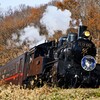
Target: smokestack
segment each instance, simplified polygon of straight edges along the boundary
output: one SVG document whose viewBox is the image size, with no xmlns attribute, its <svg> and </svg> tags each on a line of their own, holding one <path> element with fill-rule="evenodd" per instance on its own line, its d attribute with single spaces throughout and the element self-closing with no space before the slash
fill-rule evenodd
<svg viewBox="0 0 100 100">
<path fill-rule="evenodd" d="M 86 30 L 87 30 L 87 26 L 79 26 L 78 33 L 78 38 L 81 38 L 82 37 L 82 33 Z"/>
</svg>

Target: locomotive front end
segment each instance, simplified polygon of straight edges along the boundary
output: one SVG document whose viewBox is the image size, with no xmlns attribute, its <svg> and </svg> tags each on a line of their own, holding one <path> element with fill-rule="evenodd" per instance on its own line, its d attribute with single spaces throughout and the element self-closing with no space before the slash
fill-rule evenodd
<svg viewBox="0 0 100 100">
<path fill-rule="evenodd" d="M 79 36 L 74 45 L 73 46 L 73 53 L 74 57 L 73 57 L 75 65 L 76 68 L 80 70 L 76 71 L 77 79 L 80 81 L 77 81 L 78 85 L 79 83 L 81 87 L 98 87 L 100 82 L 98 81 L 100 81 L 99 76 L 97 73 L 98 73 L 98 70 L 96 68 L 96 49 L 95 45 L 92 41 L 91 38 L 91 34 L 87 29 L 87 28 L 83 26 L 83 30 L 81 25 L 81 28 L 79 30 Z"/>
<path fill-rule="evenodd" d="M 91 37 L 91 33 L 88 31 L 86 26 L 80 26 L 78 36 L 78 38 L 76 38 L 76 35 L 71 33 L 68 34 L 67 39 L 66 45 L 62 48 L 61 48 L 58 58 L 59 58 L 58 63 L 58 68 L 57 66 L 58 70 L 57 74 L 58 76 L 58 83 L 60 86 L 64 86 L 69 88 L 72 87 L 98 87 L 100 83 L 100 75 L 98 75 L 99 72 L 96 67 L 97 67 L 96 60 L 95 61 L 96 55 L 96 48 L 94 43 L 92 42 Z"/>
</svg>

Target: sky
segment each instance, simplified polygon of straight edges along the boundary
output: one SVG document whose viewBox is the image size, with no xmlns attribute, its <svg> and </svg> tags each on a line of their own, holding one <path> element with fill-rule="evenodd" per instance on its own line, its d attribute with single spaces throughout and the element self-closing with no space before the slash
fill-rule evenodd
<svg viewBox="0 0 100 100">
<path fill-rule="evenodd" d="M 25 4 L 26 5 L 35 7 L 40 5 L 41 4 L 46 4 L 51 1 L 53 0 L 0 0 L 0 8 L 4 9 L 5 10 L 9 8 L 9 7 L 13 8 L 17 7 L 22 4 Z"/>
<path fill-rule="evenodd" d="M 28 4 L 28 6 L 37 7 L 43 4 L 46 4 L 52 1 L 54 0 L 51 0 L 0 0 L 0 8 L 4 10 L 6 10 L 10 7 L 13 8 L 17 8 L 19 5 L 24 4 L 27 6 Z M 56 1 L 63 1 L 61 0 L 55 0 Z"/>
</svg>

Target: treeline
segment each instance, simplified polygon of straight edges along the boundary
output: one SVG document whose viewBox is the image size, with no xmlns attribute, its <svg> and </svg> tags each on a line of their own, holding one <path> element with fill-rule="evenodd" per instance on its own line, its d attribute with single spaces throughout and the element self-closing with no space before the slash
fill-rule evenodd
<svg viewBox="0 0 100 100">
<path fill-rule="evenodd" d="M 42 16 L 43 12 L 44 12 L 45 6 L 40 7 L 42 8 L 35 8 L 27 7 L 23 7 L 19 10 L 21 11 L 15 10 L 14 12 L 10 10 L 10 14 L 7 16 L 3 16 L 5 17 L 1 19 L 0 22 L 0 36 L 2 40 L 1 42 L 4 44 L 6 44 L 6 40 L 11 38 L 13 37 L 11 37 L 13 33 L 16 33 L 18 36 L 19 31 L 28 25 L 31 25 L 29 24 L 34 23 L 34 25 L 39 25 L 40 23 L 39 21 Z"/>
<path fill-rule="evenodd" d="M 99 25 L 100 21 L 100 1 L 98 0 L 87 0 L 89 1 L 85 0 L 65 0 L 62 2 L 58 2 L 57 4 L 58 8 L 62 9 L 63 10 L 67 9 L 71 11 L 72 15 L 71 17 L 72 17 L 73 20 L 72 21 L 71 20 L 71 24 L 70 24 L 72 28 L 74 27 L 72 23 L 73 23 L 73 21 L 74 20 L 76 20 L 76 25 L 78 26 L 80 22 L 80 19 L 83 25 L 87 25 L 88 27 L 88 28 L 93 35 L 93 37 L 97 39 L 97 38 L 100 39 L 99 35 L 100 33 L 100 23 Z"/>
<path fill-rule="evenodd" d="M 17 56 L 23 52 L 24 52 L 24 46 L 26 46 L 26 44 L 25 43 L 21 45 L 17 45 L 15 44 L 20 42 L 19 38 L 20 36 L 20 30 L 24 28 L 29 25 L 34 24 L 34 26 L 38 26 L 40 30 L 40 35 L 47 35 L 48 33 L 45 26 L 41 25 L 40 20 L 42 17 L 45 10 L 48 5 L 45 5 L 38 8 L 33 8 L 28 6 L 22 5 L 19 7 L 20 8 L 13 11 L 12 9 L 9 9 L 7 13 L 4 16 L 1 11 L 0 14 L 0 65 L 4 64 L 5 63 L 11 59 L 12 59 Z M 71 31 L 73 32 L 77 32 L 77 29 L 73 28 L 76 26 L 79 26 L 80 22 L 81 23 L 88 26 L 88 29 L 92 34 L 94 42 L 97 43 L 98 48 L 100 46 L 100 42 L 98 42 L 100 39 L 100 5 L 100 1 L 98 0 L 65 0 L 62 2 L 53 2 L 49 5 L 53 4 L 52 5 L 56 6 L 60 9 L 65 10 L 65 9 L 70 10 L 71 14 L 72 13 L 71 17 L 72 19 L 70 23 L 70 27 L 67 31 L 66 34 Z M 56 31 L 53 38 L 59 38 L 62 34 L 62 32 L 58 30 L 57 33 Z M 12 34 L 16 34 L 17 37 L 16 40 L 12 40 Z M 9 47 L 8 42 L 10 42 L 10 46 Z M 51 37 L 50 39 L 52 39 Z"/>
<path fill-rule="evenodd" d="M 19 40 L 20 34 L 20 30 L 24 28 L 29 25 L 33 24 L 34 22 L 34 26 L 38 26 L 40 28 L 41 34 L 43 31 L 43 34 L 46 30 L 47 29 L 40 24 L 40 20 L 44 11 L 45 11 L 46 5 L 44 6 L 39 7 L 41 8 L 34 8 L 26 6 L 21 5 L 19 9 L 14 11 L 11 9 L 7 10 L 9 11 L 4 15 L 3 16 L 1 12 L 0 19 L 0 65 L 4 64 L 4 63 L 13 58 L 17 56 L 23 52 L 25 51 L 23 50 L 25 45 L 26 45 L 25 43 L 21 45 L 20 44 L 17 46 L 16 47 L 16 43 L 18 43 L 21 41 Z M 15 34 L 17 38 L 14 40 L 12 39 L 12 35 Z M 10 41 L 10 46 L 8 45 L 9 43 Z"/>
</svg>

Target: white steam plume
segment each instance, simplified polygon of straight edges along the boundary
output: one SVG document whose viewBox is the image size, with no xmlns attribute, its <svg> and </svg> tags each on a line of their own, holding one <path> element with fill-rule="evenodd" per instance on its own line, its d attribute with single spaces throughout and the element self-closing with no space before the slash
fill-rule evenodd
<svg viewBox="0 0 100 100">
<path fill-rule="evenodd" d="M 53 36 L 54 32 L 55 31 L 60 30 L 64 33 L 66 33 L 66 31 L 69 27 L 69 26 L 71 19 L 71 12 L 68 10 L 61 11 L 61 10 L 54 6 L 48 6 L 45 13 L 43 15 L 42 19 L 40 21 L 42 25 L 46 26 L 47 31 L 48 29 L 49 36 Z"/>
<path fill-rule="evenodd" d="M 39 29 L 34 27 L 35 26 L 28 26 L 22 30 L 20 34 L 21 34 L 20 39 L 21 43 L 23 43 L 25 41 L 30 44 L 29 45 L 30 48 L 34 46 L 45 42 L 46 38 L 47 37 L 39 35 Z"/>
</svg>

